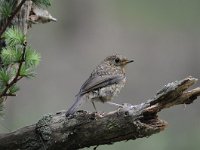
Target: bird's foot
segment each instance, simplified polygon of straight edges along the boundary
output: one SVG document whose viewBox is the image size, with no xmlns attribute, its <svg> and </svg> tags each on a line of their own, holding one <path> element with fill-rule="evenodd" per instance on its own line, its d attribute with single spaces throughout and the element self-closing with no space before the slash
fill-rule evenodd
<svg viewBox="0 0 200 150">
<path fill-rule="evenodd" d="M 105 102 L 111 105 L 113 105 L 119 107 L 123 107 L 123 105 L 115 103 L 108 101 L 109 102 Z"/>
</svg>

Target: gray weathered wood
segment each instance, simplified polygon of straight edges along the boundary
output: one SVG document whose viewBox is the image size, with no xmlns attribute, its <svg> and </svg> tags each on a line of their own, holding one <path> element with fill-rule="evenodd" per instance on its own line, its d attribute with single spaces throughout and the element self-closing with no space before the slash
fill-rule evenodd
<svg viewBox="0 0 200 150">
<path fill-rule="evenodd" d="M 125 104 L 117 110 L 106 114 L 94 113 L 83 111 L 78 111 L 75 115 L 70 118 L 65 118 L 65 112 L 63 111 L 53 114 L 44 115 L 36 124 L 21 128 L 16 131 L 10 133 L 4 134 L 0 134 L 0 149 L 9 150 L 16 149 L 25 150 L 47 149 L 51 150 L 55 150 L 78 149 L 91 146 L 107 144 L 111 144 L 115 142 L 126 140 L 134 140 L 138 138 L 147 137 L 151 135 L 159 132 L 165 129 L 167 122 L 159 119 L 157 113 L 162 110 L 166 108 L 181 104 L 191 104 L 200 94 L 200 87 L 196 88 L 189 91 L 185 91 L 197 81 L 197 79 L 189 77 L 180 81 L 176 81 L 168 84 L 163 87 L 153 98 L 148 100 L 145 102 L 138 105 Z"/>
</svg>

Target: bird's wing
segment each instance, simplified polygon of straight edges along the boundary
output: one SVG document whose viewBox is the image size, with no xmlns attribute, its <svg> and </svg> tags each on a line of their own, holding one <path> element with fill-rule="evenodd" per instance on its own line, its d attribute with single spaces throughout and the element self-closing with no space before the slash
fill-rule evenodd
<svg viewBox="0 0 200 150">
<path fill-rule="evenodd" d="M 105 87 L 109 85 L 116 84 L 123 80 L 125 77 L 122 75 L 105 75 L 103 76 L 93 76 L 95 77 L 90 76 L 82 86 L 79 93 L 77 94 L 80 95 L 84 95 L 84 94 L 97 89 Z"/>
</svg>

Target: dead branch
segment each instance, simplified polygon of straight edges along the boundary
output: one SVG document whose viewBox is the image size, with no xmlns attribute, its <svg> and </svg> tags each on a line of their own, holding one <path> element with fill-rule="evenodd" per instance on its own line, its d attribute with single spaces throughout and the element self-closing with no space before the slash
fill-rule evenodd
<svg viewBox="0 0 200 150">
<path fill-rule="evenodd" d="M 0 134 L 0 149 L 9 150 L 16 149 L 25 150 L 46 149 L 51 150 L 55 150 L 78 149 L 91 146 L 107 144 L 111 144 L 115 142 L 127 140 L 134 140 L 138 138 L 147 137 L 151 135 L 159 132 L 165 129 L 167 122 L 162 120 L 158 118 L 157 113 L 162 110 L 176 105 L 183 104 L 191 104 L 200 94 L 200 87 L 187 91 L 186 90 L 198 80 L 192 77 L 188 77 L 180 81 L 176 81 L 168 84 L 163 87 L 154 97 L 139 105 L 123 104 L 123 107 L 119 108 L 116 111 L 105 114 L 87 112 L 85 111 L 78 111 L 74 116 L 70 118 L 66 118 L 64 110 L 55 114 L 49 114 L 44 116 L 35 124 L 22 128 L 10 133 L 4 134 Z"/>
</svg>

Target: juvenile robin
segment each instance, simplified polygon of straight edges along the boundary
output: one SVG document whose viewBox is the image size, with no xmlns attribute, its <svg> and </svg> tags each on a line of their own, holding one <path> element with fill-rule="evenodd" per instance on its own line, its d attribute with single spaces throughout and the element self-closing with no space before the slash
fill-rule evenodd
<svg viewBox="0 0 200 150">
<path fill-rule="evenodd" d="M 104 102 L 115 105 L 120 105 L 109 101 L 113 100 L 113 97 L 118 95 L 120 91 L 124 86 L 126 82 L 125 70 L 125 66 L 130 63 L 134 61 L 132 60 L 128 60 L 127 58 L 120 55 L 112 55 L 107 57 L 93 70 L 93 71 L 90 76 L 81 87 L 79 92 L 76 96 L 76 100 L 72 106 L 68 109 L 66 113 L 66 117 L 67 117 L 74 114 L 83 103 L 86 100 L 90 100 L 92 103 L 96 111 L 96 108 L 94 102 L 96 101 L 106 103 Z"/>
</svg>

